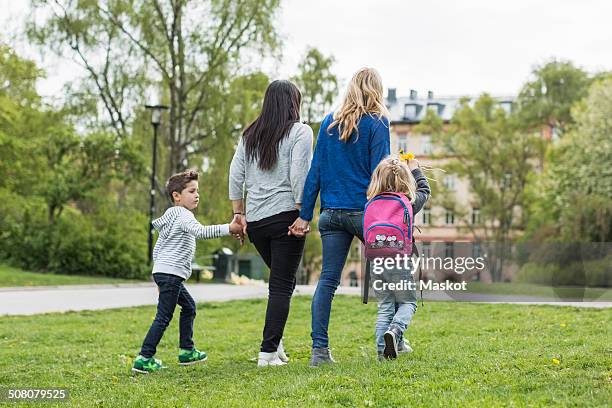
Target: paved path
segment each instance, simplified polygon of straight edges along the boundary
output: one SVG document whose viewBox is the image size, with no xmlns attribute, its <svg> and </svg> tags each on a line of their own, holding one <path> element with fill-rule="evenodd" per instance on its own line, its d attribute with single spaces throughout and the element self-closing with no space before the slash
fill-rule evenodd
<svg viewBox="0 0 612 408">
<path fill-rule="evenodd" d="M 80 285 L 45 287 L 0 288 L 0 315 L 29 315 L 41 313 L 106 309 L 157 304 L 157 292 L 154 283 L 143 283 L 141 284 L 92 285 Z M 197 284 L 186 285 L 197 302 L 224 301 L 253 298 L 267 298 L 267 286 L 261 285 Z M 467 298 L 461 300 L 490 303 L 535 304 L 547 304 L 561 306 L 608 308 L 612 307 L 612 302 L 556 302 L 539 300 L 535 298 L 497 295 L 477 295 L 477 297 Z M 444 292 L 425 292 L 425 302 L 432 300 L 454 300 Z M 295 295 L 313 295 L 315 285 L 297 285 Z M 360 288 L 350 287 L 339 287 L 337 294 L 360 295 Z M 371 302 L 375 302 L 375 298 L 371 296 Z"/>
<path fill-rule="evenodd" d="M 157 304 L 157 293 L 156 286 L 152 283 L 140 284 L 90 285 L 77 285 L 45 287 L 0 288 L 0 315 L 29 315 L 42 313 L 87 310 L 93 310 L 150 305 Z M 224 301 L 253 298 L 266 298 L 268 293 L 267 286 L 261 285 L 200 284 L 187 284 L 188 289 L 197 302 Z M 315 286 L 297 286 L 296 295 L 313 295 Z M 359 295 L 359 288 L 347 288 L 340 288 L 337 293 Z"/>
</svg>

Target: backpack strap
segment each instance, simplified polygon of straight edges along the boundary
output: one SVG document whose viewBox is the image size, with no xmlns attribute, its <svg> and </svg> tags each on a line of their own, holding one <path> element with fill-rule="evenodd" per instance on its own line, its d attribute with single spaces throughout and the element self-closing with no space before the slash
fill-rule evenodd
<svg viewBox="0 0 612 408">
<path fill-rule="evenodd" d="M 369 293 L 370 277 L 370 273 L 371 265 L 370 260 L 366 259 L 365 272 L 362 297 L 362 303 L 367 305 L 368 301 Z"/>
<path fill-rule="evenodd" d="M 413 235 L 412 244 L 412 254 L 417 254 L 417 258 L 418 256 L 418 249 L 417 247 Z M 419 265 L 419 274 L 418 278 L 419 280 L 419 284 L 422 280 L 422 267 L 420 267 L 420 262 Z M 424 307 L 423 294 L 423 290 L 421 285 L 421 290 L 420 288 L 421 301 L 422 307 Z"/>
<path fill-rule="evenodd" d="M 415 242 L 414 234 L 414 230 L 415 228 L 420 232 L 418 233 L 422 233 L 421 229 L 415 224 L 413 224 L 412 245 L 412 252 L 413 256 L 415 253 L 419 258 L 418 249 Z M 419 283 L 422 282 L 422 268 L 419 262 Z M 420 293 L 421 297 L 421 301 L 422 307 L 424 307 L 423 294 L 423 290 L 421 285 Z"/>
<path fill-rule="evenodd" d="M 381 195 L 387 196 L 391 196 L 400 197 L 404 194 L 393 192 L 382 192 L 377 195 L 383 196 Z"/>
</svg>

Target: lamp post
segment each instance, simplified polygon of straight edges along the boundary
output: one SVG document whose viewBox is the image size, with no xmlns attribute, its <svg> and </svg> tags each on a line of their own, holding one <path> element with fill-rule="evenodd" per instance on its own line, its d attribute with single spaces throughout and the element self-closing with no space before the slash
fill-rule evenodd
<svg viewBox="0 0 612 408">
<path fill-rule="evenodd" d="M 170 107 L 163 105 L 145 105 L 145 109 L 151 110 L 151 123 L 153 126 L 154 132 L 152 156 L 152 167 L 150 191 L 149 216 L 148 254 L 148 263 L 151 264 L 153 252 L 153 227 L 152 223 L 153 219 L 155 200 L 155 186 L 156 164 L 157 138 L 159 126 L 161 122 L 161 115 L 162 111 L 167 109 Z"/>
</svg>

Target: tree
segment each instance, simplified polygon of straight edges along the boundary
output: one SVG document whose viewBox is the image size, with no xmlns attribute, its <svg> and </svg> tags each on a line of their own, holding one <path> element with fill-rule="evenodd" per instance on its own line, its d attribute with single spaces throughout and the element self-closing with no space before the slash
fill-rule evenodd
<svg viewBox="0 0 612 408">
<path fill-rule="evenodd" d="M 545 170 L 536 181 L 532 188 L 533 202 L 530 209 L 530 234 L 546 238 L 567 242 L 612 242 L 612 167 L 612 124 L 609 119 L 612 115 L 612 76 L 608 75 L 594 82 L 585 99 L 574 106 L 572 113 L 575 125 L 558 144 L 551 147 Z"/>
<path fill-rule="evenodd" d="M 256 118 L 260 111 L 265 91 L 269 83 L 269 78 L 260 71 L 235 78 L 230 85 L 228 94 L 219 108 L 219 115 L 227 120 L 217 120 L 218 126 L 215 133 L 221 135 L 230 135 L 230 137 L 217 138 L 214 156 L 205 156 L 203 160 L 205 164 L 200 183 L 200 195 L 207 198 L 204 204 L 198 211 L 198 217 L 210 223 L 228 222 L 231 215 L 231 206 L 228 196 L 229 168 L 236 146 L 244 128 Z M 250 244 L 240 249 L 238 241 L 232 238 L 225 238 L 222 244 L 214 240 L 204 241 L 198 244 L 198 254 L 209 254 L 221 245 L 228 246 L 236 251 L 255 252 L 254 248 Z"/>
<path fill-rule="evenodd" d="M 43 106 L 35 88 L 36 81 L 44 74 L 30 61 L 22 59 L 9 48 L 2 46 L 0 50 L 0 83 L 4 83 L 4 88 L 0 90 L 0 158 L 0 186 L 22 196 L 37 195 L 43 198 L 47 204 L 49 222 L 53 224 L 67 202 L 81 198 L 90 191 L 109 181 L 116 166 L 124 160 L 129 161 L 133 158 L 123 158 L 118 142 L 104 134 L 97 134 L 86 136 L 78 135 L 66 117 L 65 112 Z"/>
<path fill-rule="evenodd" d="M 101 187 L 109 184 L 111 180 L 121 173 L 125 163 L 133 162 L 137 159 L 131 155 L 126 155 L 129 149 L 121 149 L 119 143 L 111 133 L 98 133 L 90 134 L 85 137 L 78 135 L 70 124 L 66 122 L 61 112 L 45 112 L 44 117 L 39 118 L 45 125 L 44 141 L 41 137 L 34 146 L 33 154 L 45 170 L 38 175 L 34 189 L 37 194 L 45 199 L 48 207 L 49 224 L 53 224 L 62 213 L 66 204 L 70 202 L 77 202 L 86 198 Z"/>
<path fill-rule="evenodd" d="M 537 67 L 532 72 L 534 78 L 523 86 L 519 94 L 517 104 L 520 122 L 524 127 L 539 130 L 546 125 L 562 134 L 568 127 L 573 122 L 571 111 L 572 106 L 586 95 L 590 81 L 589 77 L 585 72 L 568 61 L 553 60 L 541 66 Z"/>
<path fill-rule="evenodd" d="M 300 90 L 303 98 L 302 105 L 306 113 L 305 119 L 308 124 L 320 123 L 324 115 L 332 104 L 333 100 L 337 93 L 338 82 L 337 78 L 331 71 L 334 61 L 333 56 L 325 57 L 320 51 L 315 48 L 309 48 L 304 58 L 298 67 L 299 73 L 292 78 Z"/>
<path fill-rule="evenodd" d="M 26 172 L 32 174 L 32 169 L 23 159 L 29 157 L 28 135 L 26 133 L 29 118 L 37 113 L 41 103 L 40 98 L 35 88 L 36 82 L 43 74 L 32 61 L 25 60 L 20 57 L 9 47 L 0 44 L 0 188 L 19 189 L 17 184 L 25 182 L 24 178 L 29 181 L 32 177 L 25 177 Z"/>
<path fill-rule="evenodd" d="M 144 230 L 138 231 L 138 214 L 126 208 L 117 213 L 117 207 L 109 203 L 113 197 L 108 188 L 112 180 L 123 174 L 127 166 L 133 168 L 139 164 L 138 155 L 130 156 L 134 152 L 112 133 L 97 130 L 79 133 L 70 119 L 72 113 L 66 110 L 45 105 L 36 91 L 36 82 L 44 73 L 31 61 L 25 60 L 8 47 L 0 46 L 0 159 L 0 258 L 25 268 L 66 273 L 105 273 L 120 276 L 143 276 L 145 252 L 142 248 Z"/>
<path fill-rule="evenodd" d="M 506 244 L 510 242 L 514 232 L 523 228 L 522 211 L 524 204 L 524 190 L 529 176 L 534 169 L 530 159 L 536 156 L 541 148 L 540 138 L 530 132 L 521 132 L 516 117 L 505 112 L 491 96 L 484 94 L 472 104 L 468 98 L 462 99 L 449 125 L 445 128 L 441 120 L 431 111 L 415 131 L 431 134 L 433 142 L 439 146 L 444 162 L 443 166 L 446 171 L 468 181 L 471 193 L 471 204 L 481 210 L 481 225 L 473 225 L 466 217 L 462 217 L 462 227 L 471 231 L 477 241 L 494 242 L 495 247 L 490 259 L 493 263 L 492 274 L 493 280 L 500 280 Z M 454 203 L 456 212 L 465 216 L 468 212 L 455 200 L 444 197 L 443 201 Z"/>
<path fill-rule="evenodd" d="M 37 0 L 33 2 L 34 10 L 48 17 L 42 21 L 33 19 L 29 27 L 30 38 L 47 47 L 57 54 L 73 56 L 85 69 L 117 138 L 127 138 L 130 132 L 134 113 L 144 102 L 145 91 L 151 86 L 160 91 L 162 101 L 170 105 L 166 135 L 168 174 L 186 168 L 192 158 L 211 153 L 215 143 L 218 114 L 219 98 L 223 97 L 242 53 L 247 48 L 256 48 L 263 53 L 276 48 L 277 42 L 272 20 L 280 0 L 212 0 L 205 2 L 191 0 L 105 0 L 66 1 Z"/>
</svg>

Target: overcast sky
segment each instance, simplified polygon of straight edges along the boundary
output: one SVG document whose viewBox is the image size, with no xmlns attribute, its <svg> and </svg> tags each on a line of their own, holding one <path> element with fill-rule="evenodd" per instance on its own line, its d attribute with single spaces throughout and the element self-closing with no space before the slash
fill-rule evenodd
<svg viewBox="0 0 612 408">
<path fill-rule="evenodd" d="M 410 89 L 417 89 L 420 94 L 432 89 L 436 95 L 474 95 L 484 92 L 500 95 L 515 94 L 535 66 L 556 57 L 569 60 L 589 71 L 612 70 L 612 0 L 459 0 L 284 0 L 277 27 L 284 39 L 284 60 L 269 73 L 276 77 L 286 77 L 293 74 L 307 46 L 314 46 L 327 55 L 333 55 L 336 60 L 333 70 L 345 83 L 357 69 L 363 66 L 375 67 L 382 75 L 385 87 L 397 87 L 399 96 L 406 95 Z M 47 60 L 42 63 L 50 77 L 39 86 L 45 96 L 60 93 L 62 83 L 78 73 L 70 64 Z M 15 29 L 29 2 L 25 0 L 0 0 L 0 18 L 6 31 Z M 32 50 L 22 50 L 33 58 Z"/>
</svg>

